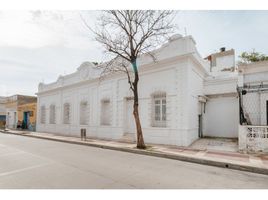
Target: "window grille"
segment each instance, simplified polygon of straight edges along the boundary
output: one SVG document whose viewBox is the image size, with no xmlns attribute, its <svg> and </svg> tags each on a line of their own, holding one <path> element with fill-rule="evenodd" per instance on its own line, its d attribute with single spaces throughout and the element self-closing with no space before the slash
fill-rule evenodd
<svg viewBox="0 0 268 200">
<path fill-rule="evenodd" d="M 101 103 L 101 125 L 109 125 L 111 124 L 110 113 L 111 109 L 110 108 L 110 100 L 103 100 Z"/>
<path fill-rule="evenodd" d="M 82 101 L 80 104 L 80 125 L 88 125 L 89 117 L 89 106 L 87 102 L 86 101 Z"/>
<path fill-rule="evenodd" d="M 41 124 L 45 124 L 46 122 L 46 110 L 45 106 L 41 106 L 41 113 L 40 120 Z"/>
<path fill-rule="evenodd" d="M 50 120 L 50 124 L 55 124 L 56 115 L 55 117 L 56 114 L 55 105 L 50 105 L 50 118 L 49 122 Z"/>
<path fill-rule="evenodd" d="M 70 104 L 69 103 L 65 103 L 64 106 L 64 114 L 63 118 L 64 120 L 64 124 L 70 124 L 70 116 L 71 118 L 70 109 Z"/>
<path fill-rule="evenodd" d="M 152 126 L 157 127 L 166 127 L 166 93 L 157 93 L 159 94 L 154 94 L 152 99 L 153 99 L 152 117 Z"/>
</svg>

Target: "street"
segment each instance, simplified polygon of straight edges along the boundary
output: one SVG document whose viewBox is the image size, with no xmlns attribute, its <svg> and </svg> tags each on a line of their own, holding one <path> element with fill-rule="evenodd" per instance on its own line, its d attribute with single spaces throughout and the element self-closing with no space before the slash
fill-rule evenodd
<svg viewBox="0 0 268 200">
<path fill-rule="evenodd" d="M 137 189 L 146 188 L 150 189 L 163 188 L 167 189 L 180 188 L 268 188 L 268 176 L 246 172 L 209 166 L 190 163 L 167 159 L 140 155 L 86 146 L 71 144 L 39 139 L 0 133 L 0 188 L 16 188 L 35 189 L 39 188 L 50 189 L 72 188 L 76 189 L 83 188 L 93 189 L 97 188 L 112 189 L 112 188 L 121 189 L 127 188 L 132 189 Z"/>
</svg>

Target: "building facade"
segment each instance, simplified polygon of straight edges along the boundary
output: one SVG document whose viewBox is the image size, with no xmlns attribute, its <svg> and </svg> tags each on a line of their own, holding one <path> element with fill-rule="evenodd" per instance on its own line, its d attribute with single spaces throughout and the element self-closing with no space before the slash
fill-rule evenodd
<svg viewBox="0 0 268 200">
<path fill-rule="evenodd" d="M 235 53 L 233 49 L 225 51 L 225 48 L 221 48 L 219 52 L 212 54 L 206 58 L 210 64 L 210 70 L 209 75 L 205 78 L 204 83 L 204 94 L 207 100 L 204 105 L 203 120 L 203 136 L 210 137 L 214 137 L 237 138 L 238 136 L 239 111 L 238 107 L 239 103 L 238 99 L 237 90 L 238 73 L 235 66 Z"/>
<path fill-rule="evenodd" d="M 181 146 L 187 146 L 200 137 L 206 136 L 219 137 L 238 137 L 238 124 L 239 120 L 238 97 L 236 90 L 238 77 L 236 69 L 230 70 L 224 69 L 234 67 L 232 60 L 234 61 L 234 53 L 221 53 L 213 63 L 213 71 L 209 60 L 204 60 L 198 53 L 194 39 L 190 36 L 173 35 L 166 44 L 154 51 L 155 61 L 148 55 L 143 55 L 138 61 L 140 75 L 139 90 L 139 102 L 140 116 L 145 142 L 150 143 L 165 144 Z M 74 73 L 64 76 L 59 76 L 58 81 L 48 84 L 40 83 L 38 88 L 37 123 L 37 131 L 54 133 L 66 135 L 79 136 L 81 128 L 87 128 L 87 136 L 92 137 L 121 140 L 127 137 L 135 141 L 135 125 L 132 112 L 133 104 L 133 98 L 125 74 L 113 74 L 102 80 L 99 79 L 100 73 L 92 63 L 84 62 Z M 222 129 L 225 125 L 228 129 Z"/>
<path fill-rule="evenodd" d="M 6 97 L 2 97 L 1 100 L 0 109 L 2 110 L 1 115 L 3 116 L 2 119 L 4 119 L 3 123 L 5 127 L 11 129 L 22 128 L 31 130 L 35 130 L 36 122 L 36 115 L 37 97 L 32 96 L 18 95 L 14 95 L 12 96 Z"/>
<path fill-rule="evenodd" d="M 27 129 L 31 131 L 35 131 L 36 129 L 36 118 L 37 100 L 36 97 L 34 102 L 26 102 L 20 105 L 19 104 L 17 108 L 18 116 L 18 122 L 20 122 L 21 127 L 18 127 L 18 124 L 17 127 L 18 128 Z"/>
</svg>

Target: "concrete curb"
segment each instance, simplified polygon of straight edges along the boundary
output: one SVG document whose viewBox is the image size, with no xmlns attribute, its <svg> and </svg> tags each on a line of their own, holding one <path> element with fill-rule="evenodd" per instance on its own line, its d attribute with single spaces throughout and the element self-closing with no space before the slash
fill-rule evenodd
<svg viewBox="0 0 268 200">
<path fill-rule="evenodd" d="M 72 141 L 56 138 L 50 138 L 42 136 L 38 136 L 25 134 L 20 134 L 12 132 L 0 131 L 1 132 L 6 134 L 10 134 L 29 137 L 40 139 L 44 139 L 54 141 L 75 144 L 88 146 L 100 148 L 125 152 L 138 154 L 163 158 L 176 160 L 183 161 L 200 164 L 205 165 L 214 166 L 223 168 L 227 168 L 237 170 L 250 172 L 255 173 L 268 175 L 268 169 L 251 166 L 236 164 L 229 162 L 217 161 L 191 157 L 187 156 L 171 154 L 168 154 L 156 151 L 149 151 L 136 149 L 120 147 L 116 147 L 107 145 L 96 144 L 92 143 L 85 143 L 78 141 Z"/>
</svg>

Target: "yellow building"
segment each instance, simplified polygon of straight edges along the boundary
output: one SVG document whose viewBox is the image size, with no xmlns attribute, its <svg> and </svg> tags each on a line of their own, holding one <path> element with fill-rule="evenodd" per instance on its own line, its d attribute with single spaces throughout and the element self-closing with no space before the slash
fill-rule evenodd
<svg viewBox="0 0 268 200">
<path fill-rule="evenodd" d="M 0 97 L 0 129 L 4 129 L 6 124 L 6 116 L 5 103 L 5 99 L 4 97 Z"/>
<path fill-rule="evenodd" d="M 0 102 L 0 104 L 1 102 L 0 109 L 2 105 L 2 111 L 4 111 L 5 115 L 1 116 L 0 117 L 7 128 L 13 129 L 20 128 L 32 130 L 35 130 L 36 120 L 36 116 L 37 98 L 33 96 L 17 95 L 12 95 L 14 96 L 6 97 L 1 97 Z"/>
<path fill-rule="evenodd" d="M 37 103 L 35 102 L 31 103 L 26 103 L 17 107 L 17 111 L 18 123 L 22 122 L 21 123 L 21 126 L 24 120 L 25 126 L 25 127 L 23 128 L 33 130 L 35 129 L 36 121 L 36 113 Z"/>
</svg>

